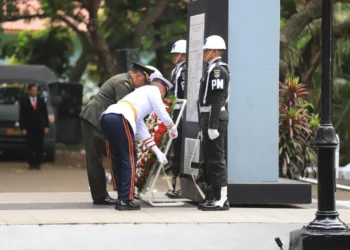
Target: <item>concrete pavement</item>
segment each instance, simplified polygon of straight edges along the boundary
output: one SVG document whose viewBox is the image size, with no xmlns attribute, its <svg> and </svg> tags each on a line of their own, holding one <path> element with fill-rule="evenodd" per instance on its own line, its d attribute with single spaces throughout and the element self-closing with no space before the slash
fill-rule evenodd
<svg viewBox="0 0 350 250">
<path fill-rule="evenodd" d="M 153 250 L 158 249 L 200 249 L 275 250 L 279 249 L 274 241 L 274 237 L 280 237 L 286 249 L 288 250 L 289 232 L 300 228 L 314 219 L 316 208 L 316 203 L 305 206 L 259 207 L 232 207 L 229 211 L 217 212 L 205 212 L 197 210 L 194 205 L 187 203 L 182 207 L 152 207 L 142 202 L 142 211 L 116 211 L 113 206 L 98 206 L 91 204 L 90 192 L 50 192 L 48 193 L 0 193 L 0 245 L 2 250 L 77 250 L 81 249 L 90 250 L 122 249 L 120 248 Z M 341 204 L 337 204 L 337 208 L 343 221 L 350 224 L 350 203 L 345 201 Z"/>
</svg>

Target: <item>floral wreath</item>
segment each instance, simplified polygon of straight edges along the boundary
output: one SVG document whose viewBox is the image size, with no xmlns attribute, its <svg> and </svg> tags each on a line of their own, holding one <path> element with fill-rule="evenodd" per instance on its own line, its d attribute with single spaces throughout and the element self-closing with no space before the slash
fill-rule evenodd
<svg viewBox="0 0 350 250">
<path fill-rule="evenodd" d="M 139 136 L 136 136 L 137 154 L 138 159 L 136 167 L 135 182 L 135 186 L 140 193 L 147 181 L 149 174 L 151 170 L 154 166 L 157 160 L 156 156 L 153 152 L 151 148 L 147 149 L 144 145 L 142 141 Z M 151 136 L 155 142 L 158 147 L 162 146 L 165 142 L 167 129 L 165 125 L 157 116 L 153 111 L 146 119 L 145 117 L 145 123 Z M 169 98 L 163 100 L 167 112 L 168 112 L 171 117 L 178 99 L 174 96 L 170 96 Z"/>
</svg>

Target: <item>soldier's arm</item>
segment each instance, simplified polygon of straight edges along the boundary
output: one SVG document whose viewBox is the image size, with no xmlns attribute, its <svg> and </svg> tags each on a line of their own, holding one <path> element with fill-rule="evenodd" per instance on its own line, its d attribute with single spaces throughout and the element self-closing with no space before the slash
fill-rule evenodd
<svg viewBox="0 0 350 250">
<path fill-rule="evenodd" d="M 136 122 L 136 129 L 138 134 L 146 147 L 148 148 L 154 145 L 155 145 L 155 143 L 149 132 L 147 127 L 143 119 L 138 119 Z"/>
<path fill-rule="evenodd" d="M 225 104 L 226 100 L 225 95 L 225 91 L 224 91 L 227 87 L 228 82 L 227 81 L 227 76 L 224 70 L 220 67 L 215 67 L 212 71 L 210 75 L 210 77 L 208 89 L 211 93 L 212 100 L 212 104 L 210 116 L 209 129 L 218 129 L 220 117 L 219 117 L 221 109 Z"/>
<path fill-rule="evenodd" d="M 161 95 L 157 87 L 154 87 L 154 91 L 150 92 L 149 93 L 148 98 L 151 104 L 154 111 L 159 118 L 165 125 L 169 130 L 174 125 L 173 121 L 170 116 L 166 110 L 165 106 L 162 100 Z"/>
</svg>

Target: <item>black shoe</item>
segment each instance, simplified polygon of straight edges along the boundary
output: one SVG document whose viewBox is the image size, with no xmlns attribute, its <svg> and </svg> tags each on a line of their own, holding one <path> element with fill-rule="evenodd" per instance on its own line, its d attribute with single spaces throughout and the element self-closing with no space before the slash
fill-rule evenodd
<svg viewBox="0 0 350 250">
<path fill-rule="evenodd" d="M 183 198 L 181 195 L 181 190 L 176 191 L 172 190 L 169 190 L 165 195 L 171 199 L 176 199 Z"/>
<path fill-rule="evenodd" d="M 222 207 L 216 204 L 217 201 L 215 200 L 212 201 L 207 203 L 201 206 L 200 210 L 205 211 L 226 211 L 230 209 L 229 203 L 228 200 L 225 201 Z"/>
<path fill-rule="evenodd" d="M 134 203 L 132 202 L 134 201 L 124 201 L 118 200 L 116 204 L 115 209 L 120 211 L 131 210 L 139 210 L 141 209 L 140 205 L 138 205 Z"/>
<path fill-rule="evenodd" d="M 207 206 L 212 203 L 216 201 L 214 200 L 210 200 L 208 201 L 203 203 L 199 203 L 197 207 L 200 211 L 201 210 L 203 206 Z"/>
<path fill-rule="evenodd" d="M 98 205 L 115 205 L 117 202 L 117 200 L 110 197 L 111 196 L 107 196 L 103 199 L 99 199 L 93 200 L 93 204 Z"/>
</svg>

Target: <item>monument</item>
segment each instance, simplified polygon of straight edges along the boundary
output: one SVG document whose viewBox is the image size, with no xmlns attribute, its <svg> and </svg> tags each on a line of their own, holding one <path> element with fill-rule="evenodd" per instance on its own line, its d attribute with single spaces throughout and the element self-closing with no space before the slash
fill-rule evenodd
<svg viewBox="0 0 350 250">
<path fill-rule="evenodd" d="M 199 81 L 205 68 L 202 48 L 204 39 L 211 35 L 218 35 L 224 38 L 228 48 L 223 56 L 223 60 L 229 64 L 231 73 L 231 97 L 227 106 L 230 116 L 227 139 L 228 191 L 228 197 L 231 204 L 304 204 L 311 203 L 311 184 L 279 178 L 278 148 L 279 138 L 278 122 L 279 118 L 278 86 L 279 80 L 279 47 L 280 15 L 280 0 L 261 1 L 257 0 L 200 0 L 188 3 L 187 66 L 187 78 L 186 94 L 187 104 L 183 120 L 183 149 L 181 173 L 185 176 L 181 179 L 182 197 L 198 202 L 202 201 L 203 196 L 196 186 L 192 179 L 192 175 L 203 192 L 206 186 L 200 179 L 200 165 L 202 161 L 200 145 L 198 138 L 199 126 L 196 100 L 198 96 Z"/>
</svg>

